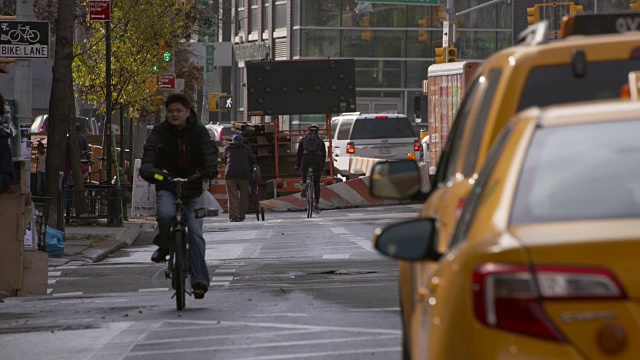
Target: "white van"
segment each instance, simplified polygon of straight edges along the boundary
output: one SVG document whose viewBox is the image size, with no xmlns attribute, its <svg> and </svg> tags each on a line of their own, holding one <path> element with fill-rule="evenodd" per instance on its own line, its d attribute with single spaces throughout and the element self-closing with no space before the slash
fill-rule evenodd
<svg viewBox="0 0 640 360">
<path fill-rule="evenodd" d="M 334 159 L 349 157 L 361 157 L 392 160 L 408 159 L 412 153 L 416 160 L 420 160 L 421 148 L 419 137 L 407 116 L 402 114 L 372 113 L 344 113 L 339 116 L 332 118 L 331 123 L 332 137 L 332 151 Z"/>
</svg>

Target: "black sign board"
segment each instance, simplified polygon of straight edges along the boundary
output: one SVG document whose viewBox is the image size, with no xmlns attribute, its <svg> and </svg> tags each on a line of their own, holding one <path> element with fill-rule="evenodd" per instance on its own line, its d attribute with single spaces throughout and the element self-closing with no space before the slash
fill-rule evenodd
<svg viewBox="0 0 640 360">
<path fill-rule="evenodd" d="M 42 21 L 0 20 L 0 57 L 15 58 L 49 58 L 49 22 Z"/>
<path fill-rule="evenodd" d="M 354 59 L 323 59 L 317 60 L 266 61 L 246 62 L 246 84 L 248 96 L 247 108 L 249 116 L 308 114 L 324 114 L 356 111 L 355 63 Z"/>
</svg>

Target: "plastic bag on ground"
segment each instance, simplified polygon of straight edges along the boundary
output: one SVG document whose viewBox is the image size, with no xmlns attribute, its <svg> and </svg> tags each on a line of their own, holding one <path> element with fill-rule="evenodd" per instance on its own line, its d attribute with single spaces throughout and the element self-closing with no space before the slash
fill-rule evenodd
<svg viewBox="0 0 640 360">
<path fill-rule="evenodd" d="M 48 226 L 46 228 L 46 235 L 45 246 L 49 257 L 56 258 L 63 257 L 65 244 L 63 240 L 64 238 L 64 232 Z"/>
</svg>

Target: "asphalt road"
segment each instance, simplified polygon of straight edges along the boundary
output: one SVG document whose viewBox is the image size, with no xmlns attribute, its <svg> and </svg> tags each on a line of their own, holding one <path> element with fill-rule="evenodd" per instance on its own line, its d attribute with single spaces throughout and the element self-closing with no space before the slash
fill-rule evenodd
<svg viewBox="0 0 640 360">
<path fill-rule="evenodd" d="M 35 298 L 10 298 L 0 305 L 0 359 L 214 359 L 237 360 L 298 359 L 400 359 L 400 327 L 396 262 L 381 256 L 371 249 L 370 238 L 376 227 L 416 216 L 419 206 L 394 206 L 363 209 L 325 211 L 310 220 L 302 213 L 268 213 L 264 222 L 249 217 L 244 223 L 231 223 L 222 218 L 208 219 L 205 225 L 205 239 L 207 243 L 207 262 L 212 279 L 209 291 L 202 301 L 188 297 L 186 309 L 177 312 L 163 265 L 151 263 L 148 259 L 155 248 L 151 243 L 154 233 L 145 233 L 129 248 L 121 250 L 99 263 L 75 267 L 67 265 L 49 269 L 50 296 Z"/>
</svg>

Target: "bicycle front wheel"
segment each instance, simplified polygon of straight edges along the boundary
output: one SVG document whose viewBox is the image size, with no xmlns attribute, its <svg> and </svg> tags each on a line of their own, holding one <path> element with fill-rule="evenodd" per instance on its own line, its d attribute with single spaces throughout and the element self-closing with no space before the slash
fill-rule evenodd
<svg viewBox="0 0 640 360">
<path fill-rule="evenodd" d="M 175 293 L 176 301 L 177 310 L 181 310 L 185 307 L 186 299 L 186 290 L 185 286 L 186 278 L 186 255 L 185 248 L 186 241 L 185 237 L 186 233 L 180 230 L 174 231 L 174 244 L 175 250 L 174 265 L 173 269 L 174 273 L 172 278 L 174 282 L 176 294 Z"/>
</svg>

